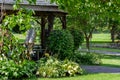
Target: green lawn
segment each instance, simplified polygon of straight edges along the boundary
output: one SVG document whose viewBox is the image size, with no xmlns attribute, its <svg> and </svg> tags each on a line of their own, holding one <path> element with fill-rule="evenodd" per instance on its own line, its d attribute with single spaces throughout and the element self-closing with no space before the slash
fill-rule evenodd
<svg viewBox="0 0 120 80">
<path fill-rule="evenodd" d="M 102 41 L 109 41 L 107 42 L 111 41 L 110 37 L 110 33 L 93 33 L 92 38 L 91 42 L 92 41 L 99 41 L 97 42 Z"/>
<path fill-rule="evenodd" d="M 110 74 L 101 73 L 99 74 L 92 74 L 79 76 L 74 77 L 62 78 L 39 78 L 36 80 L 120 80 L 120 74 L 114 74 L 110 73 L 112 74 L 108 73 Z"/>
<path fill-rule="evenodd" d="M 102 58 L 102 65 L 105 66 L 120 67 L 120 56 L 116 56 L 108 55 L 104 55 Z"/>
<path fill-rule="evenodd" d="M 90 41 L 95 42 L 111 42 L 110 35 L 110 33 L 93 33 L 92 40 Z M 14 34 L 15 36 L 16 37 L 20 39 L 20 40 L 24 40 L 26 36 L 25 34 Z"/>
<path fill-rule="evenodd" d="M 24 43 L 25 41 L 26 35 L 24 34 L 14 34 L 15 37 L 18 38 L 18 39 L 20 43 Z"/>
<path fill-rule="evenodd" d="M 15 37 L 19 39 L 25 39 L 26 35 L 24 34 L 14 34 Z"/>
<path fill-rule="evenodd" d="M 90 41 L 90 42 L 97 43 L 110 43 L 111 41 L 111 37 L 110 33 L 93 33 L 92 38 Z M 119 41 L 117 39 L 114 41 Z"/>
<path fill-rule="evenodd" d="M 110 33 L 93 33 L 92 40 L 90 40 L 91 42 L 96 43 L 107 43 L 111 42 L 110 35 Z M 14 34 L 16 38 L 17 36 L 18 40 L 19 38 L 21 43 L 22 42 L 25 40 L 26 35 L 24 34 Z"/>
<path fill-rule="evenodd" d="M 15 37 L 18 38 L 20 43 L 24 43 L 26 38 L 26 34 L 14 34 Z M 35 43 L 38 44 L 39 44 L 39 36 L 37 36 L 35 40 Z"/>
<path fill-rule="evenodd" d="M 110 39 L 110 33 L 93 33 L 92 40 L 90 40 L 90 44 L 92 44 L 92 45 L 99 45 L 100 44 L 100 45 L 108 45 L 108 43 L 111 43 L 111 39 Z M 103 50 L 103 51 L 108 51 L 108 52 L 120 52 L 120 50 L 119 49 L 103 48 L 102 47 L 94 47 L 94 46 L 93 47 L 90 47 L 91 50 Z M 81 47 L 82 49 L 86 49 L 86 43 L 83 43 Z M 117 40 L 116 40 L 117 41 Z M 107 43 L 107 44 L 106 44 Z"/>
</svg>

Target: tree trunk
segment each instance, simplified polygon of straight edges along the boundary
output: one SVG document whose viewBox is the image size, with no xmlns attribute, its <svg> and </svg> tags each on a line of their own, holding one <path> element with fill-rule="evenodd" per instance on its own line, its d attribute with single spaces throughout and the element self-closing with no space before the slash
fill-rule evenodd
<svg viewBox="0 0 120 80">
<path fill-rule="evenodd" d="M 111 39 L 113 44 L 115 42 L 114 38 L 114 34 L 115 33 L 111 32 Z"/>
<path fill-rule="evenodd" d="M 86 41 L 86 47 L 88 50 L 89 52 L 90 48 L 89 41 L 89 37 L 85 37 Z"/>
<path fill-rule="evenodd" d="M 116 28 L 113 24 L 111 31 L 111 38 L 113 44 L 115 42 L 115 38 Z"/>
</svg>

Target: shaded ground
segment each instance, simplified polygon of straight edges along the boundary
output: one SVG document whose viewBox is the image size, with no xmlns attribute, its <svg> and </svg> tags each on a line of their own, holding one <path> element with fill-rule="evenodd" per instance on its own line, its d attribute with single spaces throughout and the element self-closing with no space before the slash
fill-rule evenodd
<svg viewBox="0 0 120 80">
<path fill-rule="evenodd" d="M 120 73 L 120 68 L 112 67 L 99 66 L 95 66 L 85 65 L 80 66 L 87 72 L 90 73 Z"/>
<path fill-rule="evenodd" d="M 90 50 L 90 52 L 99 53 L 100 54 L 111 55 L 115 55 L 120 56 L 120 52 L 112 52 L 99 50 Z M 86 49 L 82 49 L 79 51 L 83 51 L 86 52 L 88 50 Z"/>
</svg>

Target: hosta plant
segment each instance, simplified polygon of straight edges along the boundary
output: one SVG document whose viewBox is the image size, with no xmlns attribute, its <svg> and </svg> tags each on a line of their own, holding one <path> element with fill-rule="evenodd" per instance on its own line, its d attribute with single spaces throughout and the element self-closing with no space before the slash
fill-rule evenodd
<svg viewBox="0 0 120 80">
<path fill-rule="evenodd" d="M 0 79 L 4 79 L 2 80 L 6 79 L 4 80 L 13 79 L 17 79 L 21 78 L 30 77 L 34 75 L 33 73 L 37 68 L 36 63 L 32 61 L 28 60 L 30 61 L 26 60 L 25 60 L 21 62 L 21 61 L 16 63 L 14 60 L 10 60 L 6 59 L 7 60 L 3 59 L 5 60 L 0 60 Z"/>
<path fill-rule="evenodd" d="M 43 58 L 40 60 L 39 61 L 39 66 L 38 70 L 36 74 L 40 76 L 41 77 L 63 77 L 70 76 L 74 76 L 78 74 L 82 74 L 83 72 L 79 65 L 76 63 L 68 60 L 60 61 L 55 58 L 51 57 L 47 58 Z"/>
</svg>

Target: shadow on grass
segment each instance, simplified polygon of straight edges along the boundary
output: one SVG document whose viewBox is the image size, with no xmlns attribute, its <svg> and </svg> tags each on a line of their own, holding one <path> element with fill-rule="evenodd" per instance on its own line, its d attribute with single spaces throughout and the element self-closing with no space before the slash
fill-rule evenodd
<svg viewBox="0 0 120 80">
<path fill-rule="evenodd" d="M 104 57 L 102 58 L 109 59 L 119 59 L 120 61 L 120 56 L 112 55 L 103 55 Z"/>
<path fill-rule="evenodd" d="M 116 67 L 120 67 L 120 62 L 119 64 L 120 60 L 120 56 L 110 55 L 103 55 L 102 59 L 104 59 L 102 64 L 100 65 L 103 66 Z M 107 63 L 104 63 L 104 61 L 106 61 L 107 59 Z"/>
</svg>

